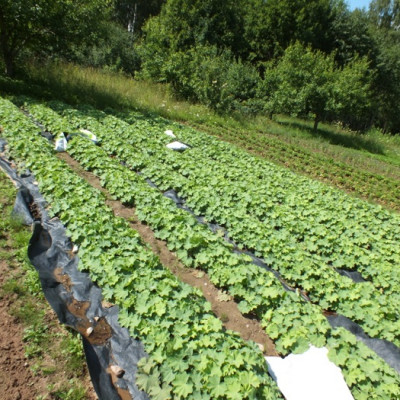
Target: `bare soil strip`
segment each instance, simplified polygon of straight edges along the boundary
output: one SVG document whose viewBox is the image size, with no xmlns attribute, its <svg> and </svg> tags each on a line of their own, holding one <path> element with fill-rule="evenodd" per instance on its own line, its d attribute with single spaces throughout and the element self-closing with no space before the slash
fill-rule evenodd
<svg viewBox="0 0 400 400">
<path fill-rule="evenodd" d="M 162 264 L 166 267 L 182 281 L 201 290 L 205 298 L 211 303 L 212 309 L 215 314 L 222 322 L 225 328 L 237 332 L 245 340 L 251 340 L 259 344 L 261 349 L 265 355 L 272 356 L 278 355 L 273 342 L 268 336 L 262 328 L 259 322 L 245 317 L 241 314 L 236 303 L 232 299 L 228 300 L 225 296 L 221 296 L 221 292 L 212 284 L 207 274 L 202 271 L 185 267 L 179 260 L 175 254 L 168 249 L 165 241 L 158 240 L 149 226 L 139 221 L 136 215 L 134 208 L 124 206 L 120 201 L 113 200 L 107 190 L 102 187 L 99 178 L 92 173 L 85 171 L 77 161 L 64 152 L 58 154 L 59 158 L 65 161 L 75 172 L 86 180 L 90 185 L 104 193 L 106 197 L 106 203 L 113 211 L 115 215 L 124 218 L 130 223 L 131 227 L 139 233 L 143 241 L 149 245 L 155 254 L 159 257 Z"/>
</svg>

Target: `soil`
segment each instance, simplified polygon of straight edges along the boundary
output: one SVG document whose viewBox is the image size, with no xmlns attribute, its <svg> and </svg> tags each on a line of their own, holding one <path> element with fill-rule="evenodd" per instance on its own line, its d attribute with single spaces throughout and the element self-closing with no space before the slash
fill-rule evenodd
<svg viewBox="0 0 400 400">
<path fill-rule="evenodd" d="M 110 326 L 107 322 L 103 317 L 95 319 L 94 321 L 90 321 L 86 315 L 86 312 L 90 306 L 90 302 L 81 302 L 74 299 L 68 304 L 68 309 L 70 313 L 74 315 L 78 318 L 78 322 L 76 328 L 79 332 L 83 336 L 93 345 L 103 345 L 111 338 L 112 334 L 112 330 Z"/>
<path fill-rule="evenodd" d="M 211 303 L 212 309 L 216 316 L 222 321 L 225 328 L 237 332 L 245 340 L 251 340 L 257 343 L 265 355 L 271 356 L 275 356 L 279 355 L 276 350 L 273 342 L 265 332 L 258 321 L 247 318 L 240 312 L 236 303 L 229 297 L 220 292 L 211 282 L 207 274 L 202 271 L 185 267 L 178 259 L 175 253 L 171 252 L 168 248 L 165 241 L 158 240 L 149 226 L 139 221 L 136 215 L 134 208 L 125 206 L 119 201 L 112 199 L 107 190 L 102 187 L 100 181 L 96 175 L 84 170 L 80 164 L 66 153 L 58 153 L 59 158 L 65 161 L 73 170 L 87 181 L 91 185 L 105 194 L 106 198 L 106 203 L 113 211 L 116 216 L 122 217 L 129 221 L 131 227 L 139 233 L 145 243 L 150 245 L 153 251 L 160 259 L 161 263 L 173 273 L 182 281 L 201 290 L 205 298 Z"/>
<path fill-rule="evenodd" d="M 13 300 L 12 296 L 5 296 L 0 301 L 0 329 L 1 333 L 0 338 L 0 392 L 3 400 L 14 400 L 23 399 L 30 400 L 33 398 L 32 393 L 37 391 L 36 387 L 41 385 L 30 370 L 28 361 L 25 357 L 24 348 L 22 340 L 23 329 L 15 317 L 10 316 L 7 311 Z M 0 261 L 0 287 L 4 283 L 8 268 L 6 261 Z"/>
<path fill-rule="evenodd" d="M 122 400 L 132 400 L 132 398 L 128 390 L 120 388 L 118 385 L 118 377 L 120 377 L 116 375 L 111 366 L 109 366 L 109 367 L 107 370 L 111 378 L 112 383 L 117 391 L 118 394 L 121 399 Z"/>
<path fill-rule="evenodd" d="M 48 385 L 54 381 L 54 375 L 51 380 L 45 375 L 34 373 L 32 369 L 35 363 L 35 359 L 29 359 L 25 356 L 24 341 L 23 343 L 24 326 L 17 318 L 9 314 L 9 310 L 17 298 L 17 294 L 3 294 L 0 300 L 0 391 L 2 400 L 31 400 L 40 395 L 44 398 L 49 392 Z M 12 275 L 12 270 L 8 262 L 0 259 L 0 288 Z M 88 389 L 86 398 L 89 400 L 96 400 L 97 398 L 88 376 L 84 377 L 85 385 Z M 46 321 L 49 325 L 57 319 L 55 314 L 50 308 L 46 316 Z M 65 375 L 57 377 L 58 382 L 68 383 L 68 377 Z M 50 366 L 53 362 L 48 355 L 44 355 L 44 362 Z M 45 399 L 53 399 L 51 395 Z"/>
</svg>

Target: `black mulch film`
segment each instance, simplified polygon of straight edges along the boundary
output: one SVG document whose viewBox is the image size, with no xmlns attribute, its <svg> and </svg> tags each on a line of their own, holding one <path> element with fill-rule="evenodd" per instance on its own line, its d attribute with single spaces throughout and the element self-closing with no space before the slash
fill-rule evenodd
<svg viewBox="0 0 400 400">
<path fill-rule="evenodd" d="M 73 245 L 66 234 L 66 229 L 57 218 L 50 219 L 46 209 L 47 204 L 34 183 L 34 178 L 29 172 L 19 175 L 5 159 L 0 156 L 0 165 L 18 187 L 18 192 L 13 213 L 23 220 L 25 224 L 33 226 L 33 233 L 29 243 L 28 254 L 30 261 L 38 272 L 44 295 L 62 323 L 81 333 L 84 350 L 89 371 L 94 388 L 100 400 L 113 400 L 126 399 L 145 400 L 149 399 L 148 395 L 137 388 L 136 383 L 137 362 L 146 355 L 142 343 L 131 338 L 127 329 L 121 327 L 118 322 L 118 307 L 102 303 L 101 290 L 90 280 L 89 275 L 78 270 L 79 257 L 73 252 Z M 4 144 L 3 140 L 0 144 L 0 152 Z M 110 368 L 117 365 L 120 369 Z"/>
<path fill-rule="evenodd" d="M 336 314 L 325 317 L 333 328 L 343 327 L 355 335 L 357 339 L 362 342 L 379 356 L 390 366 L 400 373 L 400 348 L 394 344 L 386 340 L 369 337 L 358 324 L 343 315 Z M 225 228 L 217 224 L 213 224 L 206 221 L 204 217 L 198 216 L 191 209 L 185 205 L 185 200 L 181 198 L 174 190 L 171 189 L 162 193 L 163 195 L 173 201 L 177 207 L 187 211 L 195 217 L 199 223 L 207 225 L 209 229 L 215 233 L 217 230 L 224 232 L 224 239 L 228 242 L 233 245 L 233 251 L 240 254 L 246 254 L 251 257 L 254 264 L 273 273 L 281 283 L 285 290 L 290 291 L 296 290 L 287 285 L 278 272 L 268 266 L 266 262 L 260 258 L 256 256 L 253 252 L 239 249 L 236 243 L 229 238 L 229 234 Z M 344 269 L 337 269 L 338 273 L 351 279 L 356 283 L 361 284 L 365 281 L 359 272 L 355 271 L 348 271 Z M 151 186 L 158 189 L 157 185 L 147 178 L 147 183 Z M 306 295 L 300 294 L 304 301 L 310 301 Z"/>
</svg>

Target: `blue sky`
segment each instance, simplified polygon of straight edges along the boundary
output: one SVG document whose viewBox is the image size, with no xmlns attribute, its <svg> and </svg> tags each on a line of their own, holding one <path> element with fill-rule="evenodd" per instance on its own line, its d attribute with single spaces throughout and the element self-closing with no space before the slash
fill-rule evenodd
<svg viewBox="0 0 400 400">
<path fill-rule="evenodd" d="M 364 8 L 368 9 L 370 1 L 371 0 L 347 0 L 348 5 L 349 3 L 349 8 L 350 10 L 354 10 L 356 8 L 361 8 L 366 7 Z"/>
</svg>

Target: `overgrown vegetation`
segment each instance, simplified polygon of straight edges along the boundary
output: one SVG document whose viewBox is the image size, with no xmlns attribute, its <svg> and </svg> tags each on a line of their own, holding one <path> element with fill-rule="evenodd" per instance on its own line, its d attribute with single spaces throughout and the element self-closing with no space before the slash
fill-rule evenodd
<svg viewBox="0 0 400 400">
<path fill-rule="evenodd" d="M 42 292 L 37 272 L 30 263 L 26 253 L 31 232 L 14 216 L 10 216 L 16 193 L 15 189 L 2 170 L 0 170 L 0 212 L 2 216 L 0 220 L 0 259 L 6 261 L 7 267 L 4 282 L 0 288 L 0 298 L 10 298 L 10 305 L 9 312 L 23 327 L 23 339 L 26 359 L 34 375 L 39 379 L 43 379 L 45 384 L 45 391 L 37 394 L 36 400 L 54 399 L 82 400 L 87 398 L 87 391 L 83 379 L 87 374 L 81 341 L 78 334 L 65 328 L 60 327 L 55 315 L 47 304 Z"/>
</svg>

